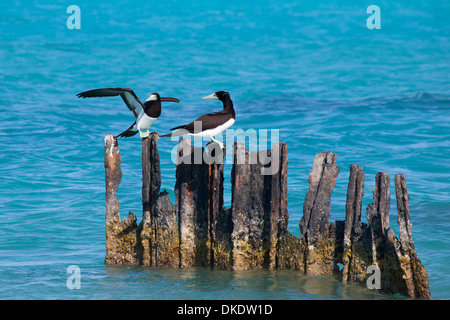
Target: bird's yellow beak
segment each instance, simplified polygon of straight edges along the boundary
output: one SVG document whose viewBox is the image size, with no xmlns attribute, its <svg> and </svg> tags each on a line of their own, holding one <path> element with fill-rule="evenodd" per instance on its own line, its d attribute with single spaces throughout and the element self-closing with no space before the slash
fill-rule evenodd
<svg viewBox="0 0 450 320">
<path fill-rule="evenodd" d="M 217 97 L 216 93 L 214 93 L 212 94 L 204 97 L 201 99 L 215 99 L 219 100 L 218 95 Z"/>
</svg>

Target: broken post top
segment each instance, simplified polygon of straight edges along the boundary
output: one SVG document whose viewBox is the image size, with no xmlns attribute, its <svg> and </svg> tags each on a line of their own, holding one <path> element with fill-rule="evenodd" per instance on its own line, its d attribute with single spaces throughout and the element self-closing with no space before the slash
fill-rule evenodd
<svg viewBox="0 0 450 320">
<path fill-rule="evenodd" d="M 404 174 L 397 174 L 395 177 L 395 185 L 397 202 L 398 216 L 399 231 L 400 237 L 400 241 L 407 251 L 415 248 L 413 239 L 412 234 L 412 224 L 410 218 L 409 206 L 408 201 L 409 203 L 410 198 L 407 192 L 406 180 Z"/>
<path fill-rule="evenodd" d="M 361 222 L 362 200 L 364 196 L 364 183 L 365 175 L 361 166 L 354 164 L 350 164 L 350 174 L 348 187 L 347 191 L 346 206 L 346 215 L 344 237 L 344 246 L 349 244 L 352 237 L 361 234 Z"/>
<path fill-rule="evenodd" d="M 390 179 L 389 175 L 385 172 L 379 172 L 375 178 L 375 185 L 373 189 L 373 199 L 372 204 L 369 204 L 367 208 L 367 219 L 370 224 L 373 225 L 374 232 L 380 234 L 384 234 L 389 228 L 389 221 L 390 199 Z"/>
<path fill-rule="evenodd" d="M 120 148 L 115 137 L 112 135 L 106 135 L 104 141 L 104 163 L 105 171 L 106 193 L 106 219 L 107 223 L 111 223 L 113 221 L 118 218 L 120 206 L 117 196 L 116 196 L 118 188 L 122 178 L 122 173 L 120 165 L 121 163 L 121 159 Z"/>
<path fill-rule="evenodd" d="M 330 151 L 316 154 L 312 169 L 308 177 L 309 187 L 308 191 L 305 197 L 303 208 L 303 216 L 300 222 L 301 237 L 309 242 L 313 242 L 328 229 L 329 219 L 331 214 L 330 209 L 331 194 L 334 188 L 335 182 L 341 168 L 335 165 L 336 161 L 336 154 Z"/>
</svg>

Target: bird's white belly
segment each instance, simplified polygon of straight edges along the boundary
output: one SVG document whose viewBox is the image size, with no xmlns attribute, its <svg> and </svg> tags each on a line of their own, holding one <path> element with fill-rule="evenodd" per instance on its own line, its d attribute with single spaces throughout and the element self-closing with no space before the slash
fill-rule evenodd
<svg viewBox="0 0 450 320">
<path fill-rule="evenodd" d="M 148 116 L 144 113 L 138 118 L 137 122 L 137 126 L 138 130 L 146 130 L 150 128 L 153 123 L 157 120 L 157 118 L 153 118 Z"/>
<path fill-rule="evenodd" d="M 231 119 L 229 120 L 223 124 L 215 128 L 209 129 L 206 130 L 199 133 L 189 134 L 192 136 L 198 136 L 207 137 L 214 136 L 224 131 L 233 125 L 235 121 L 235 119 Z"/>
</svg>

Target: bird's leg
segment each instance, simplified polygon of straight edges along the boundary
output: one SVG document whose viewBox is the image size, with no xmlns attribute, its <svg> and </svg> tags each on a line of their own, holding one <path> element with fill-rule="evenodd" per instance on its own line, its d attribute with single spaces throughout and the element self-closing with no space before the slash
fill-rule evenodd
<svg viewBox="0 0 450 320">
<path fill-rule="evenodd" d="M 220 148 L 223 149 L 224 148 L 224 144 L 217 140 L 212 136 L 209 137 L 213 140 L 211 141 L 213 141 L 219 144 Z"/>
<path fill-rule="evenodd" d="M 145 138 L 149 136 L 149 133 L 148 128 L 146 132 L 142 132 L 139 128 L 139 133 L 141 138 Z"/>
</svg>

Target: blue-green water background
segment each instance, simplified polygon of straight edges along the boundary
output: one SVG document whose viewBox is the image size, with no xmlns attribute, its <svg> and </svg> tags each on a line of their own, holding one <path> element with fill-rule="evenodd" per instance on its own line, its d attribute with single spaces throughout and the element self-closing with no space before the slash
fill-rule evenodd
<svg viewBox="0 0 450 320">
<path fill-rule="evenodd" d="M 450 299 L 450 84 L 449 1 L 443 1 L 246 1 L 85 1 L 22 1 L 2 0 L 0 7 L 0 299 L 293 299 L 398 298 L 374 293 L 359 285 L 342 286 L 337 278 L 306 277 L 294 272 L 264 271 L 235 272 L 194 269 L 179 270 L 105 266 L 103 136 L 109 133 L 118 134 L 134 120 L 120 98 L 76 100 L 75 93 L 101 87 L 120 86 L 133 88 L 142 101 L 153 91 L 180 98 L 180 104 L 165 104 L 162 115 L 152 128 L 161 133 L 201 114 L 221 109 L 219 103 L 199 98 L 215 91 L 226 90 L 231 93 L 237 113 L 236 129 L 280 129 L 280 140 L 289 144 L 288 190 L 290 231 L 297 235 L 309 172 L 316 152 L 332 150 L 338 154 L 337 163 L 341 169 L 332 198 L 332 220 L 344 220 L 347 182 L 351 162 L 363 166 L 366 176 L 363 222 L 376 172 L 404 173 L 407 180 L 414 239 L 419 257 L 428 271 L 432 297 Z M 121 140 L 123 178 L 119 190 L 122 218 L 131 209 L 141 220 L 141 143 L 138 137 Z M 160 139 L 164 188 L 173 194 L 175 167 L 169 158 L 174 142 Z M 367 8 L 371 3 L 381 7 L 381 30 L 369 30 L 366 26 Z M 81 7 L 81 30 L 68 30 L 66 9 L 71 3 Z M 68 290 L 66 268 L 73 264 L 81 267 L 81 290 Z M 391 199 L 391 226 L 398 234 L 395 199 Z M 230 204 L 229 165 L 226 174 L 226 205 Z"/>
</svg>

